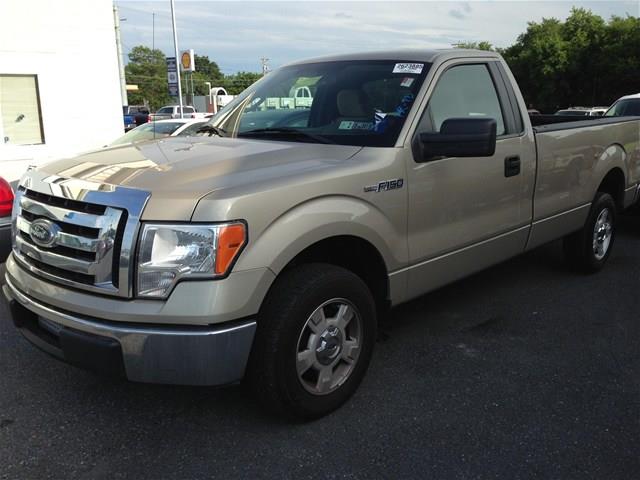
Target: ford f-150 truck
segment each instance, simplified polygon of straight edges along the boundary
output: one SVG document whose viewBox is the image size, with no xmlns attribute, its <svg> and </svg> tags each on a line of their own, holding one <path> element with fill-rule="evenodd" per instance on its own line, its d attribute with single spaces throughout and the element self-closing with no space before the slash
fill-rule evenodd
<svg viewBox="0 0 640 480">
<path fill-rule="evenodd" d="M 390 308 L 554 239 L 563 238 L 567 257 L 575 267 L 587 273 L 600 270 L 612 252 L 618 211 L 637 200 L 640 175 L 640 120 L 623 117 L 542 125 L 544 118 L 531 122 L 519 90 L 505 62 L 496 53 L 458 50 L 376 52 L 315 59 L 283 66 L 252 85 L 203 127 L 202 137 L 166 139 L 110 148 L 51 163 L 26 173 L 17 188 L 13 212 L 14 245 L 6 266 L 5 291 L 16 327 L 36 346 L 72 364 L 119 375 L 134 381 L 200 385 L 231 384 L 244 378 L 265 404 L 301 418 L 317 417 L 336 408 L 350 397 L 364 376 L 374 348 L 378 319 Z M 302 85 L 315 92 L 308 108 L 273 111 L 265 103 Z"/>
</svg>

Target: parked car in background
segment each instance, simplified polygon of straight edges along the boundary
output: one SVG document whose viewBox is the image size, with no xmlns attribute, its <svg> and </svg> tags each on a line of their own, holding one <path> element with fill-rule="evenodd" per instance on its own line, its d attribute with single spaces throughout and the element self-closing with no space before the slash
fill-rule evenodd
<svg viewBox="0 0 640 480">
<path fill-rule="evenodd" d="M 180 118 L 180 108 L 177 104 L 172 106 L 165 106 L 161 108 L 156 112 L 150 115 L 150 121 L 155 121 L 167 119 L 175 119 Z M 207 113 L 205 112 L 199 112 L 192 106 L 183 106 L 183 118 L 204 118 Z"/>
<path fill-rule="evenodd" d="M 293 96 L 295 104 L 295 108 L 310 108 L 313 101 L 313 96 L 311 91 L 309 87 L 305 86 L 301 86 L 296 88 Z"/>
<path fill-rule="evenodd" d="M 110 146 L 121 145 L 150 140 L 164 138 L 170 136 L 193 136 L 207 122 L 203 121 L 198 121 L 186 119 L 161 120 L 143 124 L 131 130 L 108 145 Z"/>
<path fill-rule="evenodd" d="M 194 119 L 208 119 L 212 118 L 215 114 L 210 112 L 196 112 L 192 114 L 191 113 L 191 118 Z"/>
<path fill-rule="evenodd" d="M 624 96 L 619 99 L 606 111 L 605 116 L 609 117 L 614 116 L 640 116 L 640 93 L 632 95 Z"/>
<path fill-rule="evenodd" d="M 0 177 L 0 263 L 3 263 L 6 259 L 11 249 L 11 217 L 14 195 L 12 187 L 4 178 Z"/>
<path fill-rule="evenodd" d="M 607 109 L 607 107 L 570 107 L 570 108 L 559 110 L 554 115 L 565 116 L 583 116 L 594 117 L 603 116 Z"/>
<path fill-rule="evenodd" d="M 591 107 L 590 111 L 589 116 L 603 116 L 606 111 L 607 111 L 608 107 L 604 106 L 599 106 L 597 107 Z"/>
<path fill-rule="evenodd" d="M 136 116 L 146 115 L 148 121 L 148 116 L 150 112 L 148 107 L 143 105 L 139 106 L 134 105 L 132 106 L 123 106 L 124 128 L 126 132 L 134 128 L 140 124 L 140 121 L 136 122 Z"/>
</svg>

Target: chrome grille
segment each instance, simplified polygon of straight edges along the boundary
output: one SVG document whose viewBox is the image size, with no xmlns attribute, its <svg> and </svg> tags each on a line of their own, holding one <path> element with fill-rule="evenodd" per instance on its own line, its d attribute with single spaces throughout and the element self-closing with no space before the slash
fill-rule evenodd
<svg viewBox="0 0 640 480">
<path fill-rule="evenodd" d="M 149 196 L 148 192 L 121 187 L 53 176 L 47 176 L 32 170 L 22 179 L 16 195 L 13 223 L 14 233 L 13 254 L 21 265 L 36 274 L 59 283 L 110 295 L 130 296 L 132 283 L 130 263 L 141 212 Z"/>
</svg>

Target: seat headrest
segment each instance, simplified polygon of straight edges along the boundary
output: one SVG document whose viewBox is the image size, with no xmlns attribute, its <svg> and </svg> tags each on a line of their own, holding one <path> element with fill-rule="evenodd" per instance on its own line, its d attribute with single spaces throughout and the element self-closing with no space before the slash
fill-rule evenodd
<svg viewBox="0 0 640 480">
<path fill-rule="evenodd" d="M 346 89 L 338 92 L 337 99 L 337 104 L 339 115 L 342 117 L 366 117 L 372 114 L 372 109 L 367 108 L 366 101 L 362 92 L 356 89 Z"/>
</svg>

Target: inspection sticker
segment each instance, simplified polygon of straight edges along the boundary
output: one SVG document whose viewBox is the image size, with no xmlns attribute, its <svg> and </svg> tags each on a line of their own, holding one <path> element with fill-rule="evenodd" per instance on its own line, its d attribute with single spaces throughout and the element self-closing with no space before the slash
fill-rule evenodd
<svg viewBox="0 0 640 480">
<path fill-rule="evenodd" d="M 413 84 L 414 80 L 415 79 L 410 77 L 406 77 L 401 81 L 400 86 L 405 87 L 409 87 Z"/>
<path fill-rule="evenodd" d="M 373 127 L 373 123 L 371 122 L 344 121 L 339 124 L 339 130 L 371 130 Z"/>
<path fill-rule="evenodd" d="M 396 63 L 392 73 L 418 74 L 422 72 L 424 64 L 420 63 Z"/>
</svg>

